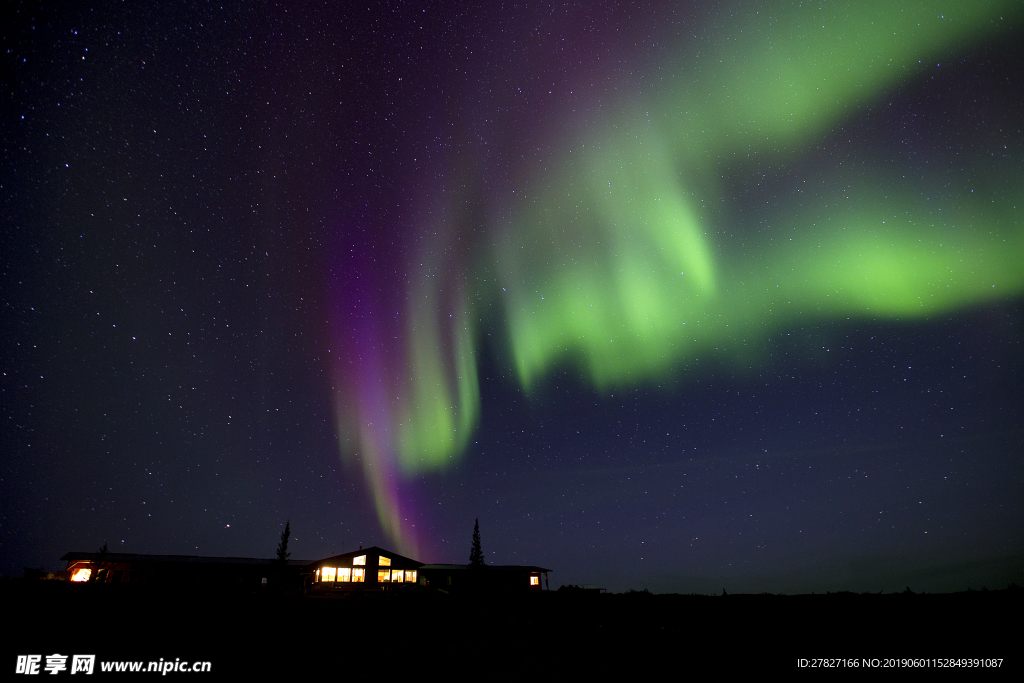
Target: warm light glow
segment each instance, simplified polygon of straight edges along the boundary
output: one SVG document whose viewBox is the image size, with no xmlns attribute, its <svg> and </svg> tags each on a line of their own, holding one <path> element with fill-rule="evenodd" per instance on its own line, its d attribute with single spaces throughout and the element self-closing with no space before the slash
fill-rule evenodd
<svg viewBox="0 0 1024 683">
<path fill-rule="evenodd" d="M 364 582 L 364 577 L 365 569 L 352 569 L 352 582 Z"/>
<path fill-rule="evenodd" d="M 412 570 L 410 571 L 405 571 L 405 582 L 415 583 L 417 580 L 417 570 Z"/>
<path fill-rule="evenodd" d="M 362 566 L 366 564 L 366 555 L 361 555 L 363 556 L 358 556 L 353 559 L 353 566 Z"/>
<path fill-rule="evenodd" d="M 378 570 L 377 579 L 378 583 L 390 582 L 390 570 Z"/>
<path fill-rule="evenodd" d="M 327 582 L 331 582 L 335 581 L 337 569 L 333 567 L 323 567 L 322 569 L 321 580 Z"/>
<path fill-rule="evenodd" d="M 403 582 L 403 577 L 404 575 L 402 570 L 392 570 L 391 575 L 391 582 Z"/>
<path fill-rule="evenodd" d="M 390 566 L 391 564 L 391 559 L 387 557 L 383 556 L 379 556 L 379 566 Z"/>
<path fill-rule="evenodd" d="M 344 582 L 350 582 L 351 578 L 352 570 L 348 568 L 339 568 L 337 572 L 337 581 Z"/>
<path fill-rule="evenodd" d="M 539 576 L 530 576 L 530 585 L 533 586 L 539 586 L 540 584 Z"/>
<path fill-rule="evenodd" d="M 87 582 L 91 575 L 91 568 L 86 568 L 81 567 L 76 569 L 72 572 L 71 579 L 72 582 Z"/>
</svg>

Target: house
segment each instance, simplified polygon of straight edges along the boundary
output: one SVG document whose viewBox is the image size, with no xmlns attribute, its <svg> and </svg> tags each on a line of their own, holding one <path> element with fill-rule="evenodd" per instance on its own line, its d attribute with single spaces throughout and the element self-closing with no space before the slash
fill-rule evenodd
<svg viewBox="0 0 1024 683">
<path fill-rule="evenodd" d="M 392 590 L 411 588 L 417 585 L 419 578 L 419 569 L 422 563 L 376 546 L 330 557 L 309 564 L 308 569 L 311 576 L 311 587 L 315 592 L 377 589 L 388 588 Z"/>
<path fill-rule="evenodd" d="M 274 560 L 258 558 L 189 556 L 179 555 L 153 555 L 114 553 L 69 552 L 60 559 L 67 562 L 67 571 L 71 582 L 89 582 L 96 571 L 98 583 L 135 583 L 158 584 L 165 586 L 257 589 L 280 577 Z M 298 585 L 303 570 L 311 563 L 307 560 L 289 560 L 285 567 L 283 580 L 286 585 Z"/>
<path fill-rule="evenodd" d="M 255 590 L 273 583 L 296 589 L 304 585 L 314 594 L 328 594 L 355 591 L 409 591 L 436 589 L 447 593 L 479 591 L 509 593 L 540 591 L 547 588 L 547 574 L 552 570 L 536 566 L 492 565 L 476 568 L 467 565 L 439 564 L 428 565 L 377 546 L 373 546 L 311 562 L 307 560 L 289 560 L 282 571 L 273 559 L 254 558 L 71 552 L 61 558 L 68 563 L 66 574 L 72 582 L 89 582 L 95 571 L 99 584 L 150 584 L 170 587 Z"/>
<path fill-rule="evenodd" d="M 553 570 L 536 566 L 508 565 L 485 565 L 481 568 L 468 565 L 438 564 L 425 564 L 420 567 L 421 585 L 450 592 L 481 591 L 507 593 L 518 593 L 544 590 L 548 584 L 547 574 Z"/>
</svg>

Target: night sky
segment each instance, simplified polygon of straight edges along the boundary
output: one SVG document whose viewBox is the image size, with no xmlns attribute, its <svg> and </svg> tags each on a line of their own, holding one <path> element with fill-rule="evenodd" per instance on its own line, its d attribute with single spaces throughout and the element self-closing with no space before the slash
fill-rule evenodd
<svg viewBox="0 0 1024 683">
<path fill-rule="evenodd" d="M 63 569 L 59 557 L 72 550 L 271 557 L 286 519 L 291 521 L 293 558 L 312 560 L 376 544 L 427 562 L 467 562 L 476 517 L 488 563 L 549 566 L 552 588 L 564 583 L 667 592 L 949 591 L 1024 583 L 1024 51 L 1024 6 L 1019 2 L 871 2 L 854 3 L 335 3 L 11 3 L 3 23 L 0 223 L 0 573 L 20 577 L 23 566 Z"/>
</svg>

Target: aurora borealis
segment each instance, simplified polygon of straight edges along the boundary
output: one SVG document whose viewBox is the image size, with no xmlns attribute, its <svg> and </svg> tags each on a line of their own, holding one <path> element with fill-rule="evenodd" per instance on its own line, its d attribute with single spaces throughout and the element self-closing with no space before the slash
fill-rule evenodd
<svg viewBox="0 0 1024 683">
<path fill-rule="evenodd" d="M 375 543 L 425 561 L 464 562 L 476 517 L 490 562 L 551 565 L 554 581 L 657 590 L 892 590 L 917 579 L 936 589 L 1022 580 L 1021 463 L 1024 134 L 1020 2 L 494 3 L 456 8 L 442 4 L 139 6 L 116 13 L 97 7 L 20 6 L 6 34 L 4 158 L 3 548 L 6 574 L 108 541 L 124 551 L 267 556 L 287 519 L 296 533 L 293 557 L 315 558 Z"/>
<path fill-rule="evenodd" d="M 501 310 L 493 328 L 506 339 L 516 379 L 528 391 L 559 363 L 571 363 L 601 390 L 633 386 L 682 372 L 688 359 L 711 353 L 729 362 L 758 363 L 731 347 L 756 345 L 795 318 L 928 317 L 944 311 L 1018 296 L 1024 286 L 1024 240 L 1017 218 L 1022 176 L 1008 167 L 1009 193 L 969 185 L 993 171 L 981 155 L 965 158 L 954 188 L 934 177 L 910 183 L 866 154 L 858 162 L 869 167 L 852 179 L 834 168 L 822 180 L 843 187 L 807 202 L 781 201 L 764 213 L 772 227 L 751 238 L 750 254 L 724 254 L 708 235 L 740 219 L 727 210 L 713 216 L 707 205 L 731 176 L 797 163 L 808 147 L 862 104 L 877 101 L 902 82 L 921 78 L 935 57 L 1000 36 L 1022 13 L 1016 2 L 944 9 L 911 3 L 875 3 L 813 9 L 797 5 L 733 7 L 729 21 L 711 31 L 710 47 L 681 43 L 647 81 L 653 85 L 642 95 L 627 87 L 553 148 L 549 163 L 530 172 L 514 198 L 479 189 L 480 214 L 461 217 L 453 208 L 411 229 L 432 235 L 412 255 L 430 265 L 397 264 L 398 272 L 412 271 L 401 329 L 381 323 L 401 340 L 387 355 L 405 362 L 388 368 L 377 332 L 340 326 L 342 339 L 351 334 L 353 374 L 342 369 L 342 393 L 352 394 L 337 410 L 363 460 L 382 523 L 397 544 L 405 544 L 396 482 L 401 476 L 446 467 L 463 452 L 479 412 L 476 367 L 481 308 L 494 304 Z M 468 249 L 452 245 L 477 228 L 478 221 L 487 237 Z M 358 315 L 374 316 L 373 306 L 362 305 Z"/>
</svg>

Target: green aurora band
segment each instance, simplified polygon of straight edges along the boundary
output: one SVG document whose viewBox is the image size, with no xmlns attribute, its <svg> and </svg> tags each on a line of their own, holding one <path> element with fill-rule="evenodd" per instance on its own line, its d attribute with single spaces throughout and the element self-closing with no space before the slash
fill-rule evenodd
<svg viewBox="0 0 1024 683">
<path fill-rule="evenodd" d="M 912 319 L 1019 295 L 1024 289 L 1024 237 L 1017 210 L 1023 200 L 1019 163 L 1000 169 L 991 157 L 956 161 L 964 170 L 955 188 L 939 177 L 923 179 L 935 191 L 922 196 L 920 179 L 906 180 L 892 165 L 864 166 L 848 178 L 830 167 L 828 187 L 843 187 L 835 195 L 790 201 L 772 209 L 772 229 L 750 235 L 742 255 L 720 249 L 709 234 L 718 228 L 722 178 L 754 164 L 779 166 L 802 157 L 861 106 L 875 103 L 896 85 L 920 78 L 936 60 L 1015 31 L 1024 13 L 1022 2 L 883 2 L 783 4 L 770 11 L 742 2 L 730 14 L 737 19 L 700 52 L 694 48 L 658 72 L 657 93 L 619 108 L 564 145 L 556 166 L 532 178 L 527 198 L 491 222 L 491 246 L 477 257 L 473 274 L 491 289 L 481 297 L 460 290 L 455 306 L 444 307 L 429 284 L 412 288 L 408 314 L 409 399 L 395 426 L 397 463 L 404 475 L 445 467 L 461 453 L 480 414 L 476 370 L 478 324 L 491 291 L 502 306 L 511 366 L 524 389 L 531 390 L 557 364 L 574 363 L 602 391 L 678 375 L 690 359 L 711 355 L 748 365 L 757 343 L 797 318 L 890 317 Z"/>
</svg>

